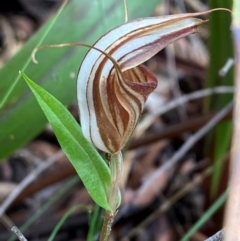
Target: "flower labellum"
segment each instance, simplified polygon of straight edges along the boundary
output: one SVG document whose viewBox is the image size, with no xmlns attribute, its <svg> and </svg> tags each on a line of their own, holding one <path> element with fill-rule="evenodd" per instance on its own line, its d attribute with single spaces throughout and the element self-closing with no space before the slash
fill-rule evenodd
<svg viewBox="0 0 240 241">
<path fill-rule="evenodd" d="M 148 69 L 140 64 L 149 59 L 169 44 L 179 39 L 197 31 L 197 27 L 206 21 L 192 17 L 200 15 L 198 12 L 194 14 L 182 14 L 139 19 L 128 22 L 108 32 L 98 40 L 88 52 L 83 61 L 80 68 L 77 81 L 78 103 L 80 111 L 80 120 L 84 136 L 99 149 L 105 152 L 112 154 L 119 152 L 124 147 L 133 131 L 139 119 L 148 96 L 157 87 L 157 79 Z"/>
</svg>

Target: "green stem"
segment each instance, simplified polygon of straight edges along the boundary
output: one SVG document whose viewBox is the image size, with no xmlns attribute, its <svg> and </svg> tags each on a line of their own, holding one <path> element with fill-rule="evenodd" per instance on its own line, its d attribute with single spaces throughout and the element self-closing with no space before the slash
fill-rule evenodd
<svg viewBox="0 0 240 241">
<path fill-rule="evenodd" d="M 113 154 L 112 153 L 110 161 L 111 179 L 111 183 L 112 181 L 111 189 L 110 191 L 108 200 L 110 205 L 112 209 L 111 211 L 106 211 L 105 215 L 101 234 L 100 239 L 100 241 L 107 241 L 109 237 L 111 230 L 112 225 L 116 211 L 119 205 L 118 199 L 119 187 L 119 181 L 121 176 L 122 164 L 122 156 L 121 152 L 117 152 L 119 153 Z"/>
<path fill-rule="evenodd" d="M 87 237 L 87 241 L 90 241 L 94 240 L 94 236 L 96 232 L 97 220 L 99 216 L 100 218 L 100 207 L 96 204 L 94 208 L 93 212 L 90 219 L 90 225 Z"/>
</svg>

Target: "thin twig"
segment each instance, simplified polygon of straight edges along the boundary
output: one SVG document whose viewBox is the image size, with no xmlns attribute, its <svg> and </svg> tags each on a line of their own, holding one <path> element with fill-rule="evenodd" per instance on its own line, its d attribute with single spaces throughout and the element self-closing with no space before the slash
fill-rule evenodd
<svg viewBox="0 0 240 241">
<path fill-rule="evenodd" d="M 1 218 L 1 222 L 5 225 L 6 228 L 10 230 L 17 236 L 20 241 L 27 241 L 27 240 L 20 230 L 18 229 L 12 221 L 7 215 L 3 214 Z"/>
<path fill-rule="evenodd" d="M 231 102 L 217 114 L 204 126 L 194 134 L 187 139 L 187 140 L 178 151 L 174 154 L 172 158 L 162 166 L 159 169 L 152 177 L 153 178 L 155 178 L 159 176 L 159 174 L 166 172 L 184 156 L 188 150 L 190 150 L 194 144 L 198 141 L 214 127 L 231 109 L 233 105 L 233 102 Z"/>
<path fill-rule="evenodd" d="M 144 185 L 140 188 L 140 192 L 143 190 L 151 188 L 152 190 L 153 188 L 152 183 L 157 183 L 160 177 L 165 173 L 169 171 L 171 167 L 175 165 L 186 153 L 194 144 L 206 134 L 207 134 L 209 130 L 213 128 L 232 108 L 233 104 L 233 102 L 231 102 L 210 120 L 209 122 L 193 135 L 187 139 L 187 140 L 178 151 L 174 154 L 172 158 L 162 166 L 150 177 L 148 181 L 144 183 Z M 127 236 L 129 237 L 135 235 L 136 231 L 135 229 Z M 150 221 L 153 217 L 149 217 Z M 145 226 L 145 223 L 141 224 Z"/>
<path fill-rule="evenodd" d="M 186 154 L 186 152 L 190 150 L 190 148 L 206 134 L 230 111 L 233 105 L 233 103 L 231 102 L 217 114 L 204 126 L 193 135 L 186 140 L 186 141 L 178 151 L 173 155 L 171 159 L 159 168 L 154 173 L 141 187 L 138 192 L 139 196 L 143 192 L 145 192 L 145 190 L 154 189 L 154 187 L 153 183 L 159 183 L 159 180 L 162 180 L 162 175 L 166 175 L 164 174 L 169 171 L 176 163 L 180 161 L 182 157 Z M 152 190 L 156 193 L 158 193 L 158 190 Z"/>
<path fill-rule="evenodd" d="M 61 158 L 64 154 L 62 151 L 59 151 L 51 157 L 46 160 L 47 161 L 41 162 L 41 163 L 38 167 L 26 176 L 16 187 L 11 193 L 4 201 L 1 205 L 0 208 L 0 217 L 5 213 L 8 208 L 20 193 L 31 183 L 36 179 L 38 175 L 53 164 L 57 159 Z"/>
<path fill-rule="evenodd" d="M 189 120 L 175 124 L 167 126 L 164 126 L 158 130 L 153 133 L 151 133 L 144 135 L 144 137 L 137 139 L 134 138 L 131 142 L 129 146 L 129 150 L 135 149 L 140 147 L 149 145 L 153 143 L 157 142 L 162 139 L 166 139 L 178 137 L 182 134 L 186 132 L 194 132 L 196 131 L 207 123 L 212 117 L 216 115 L 215 111 L 211 113 L 191 118 Z M 230 120 L 232 117 L 232 108 L 223 118 L 220 122 L 227 121 L 225 120 Z"/>
<path fill-rule="evenodd" d="M 21 232 L 16 226 L 13 226 L 11 230 L 18 238 L 20 241 L 27 241 L 27 240 Z"/>
<path fill-rule="evenodd" d="M 145 131 L 153 122 L 157 116 L 162 115 L 167 112 L 173 109 L 190 101 L 198 99 L 214 94 L 225 94 L 234 93 L 234 87 L 230 86 L 218 86 L 220 87 L 208 88 L 193 92 L 189 94 L 184 95 L 165 104 L 158 109 L 154 112 L 149 115 L 146 116 L 138 125 L 134 133 L 134 137 L 139 138 Z"/>
<path fill-rule="evenodd" d="M 156 219 L 156 217 L 165 212 L 171 207 L 172 207 L 174 203 L 175 203 L 180 199 L 187 193 L 200 183 L 213 172 L 213 166 L 211 166 L 206 169 L 200 174 L 194 177 L 193 180 L 186 185 L 176 193 L 168 200 L 167 200 L 155 211 L 151 214 L 136 227 L 129 232 L 123 239 L 122 237 L 122 241 L 125 240 L 129 239 L 136 235 L 137 233 Z"/>
<path fill-rule="evenodd" d="M 208 88 L 202 90 L 196 91 L 192 93 L 182 96 L 166 104 L 154 113 L 154 115 L 161 115 L 169 111 L 170 110 L 175 108 L 180 105 L 196 99 L 197 99 L 214 94 L 224 94 L 233 93 L 234 91 L 234 87 L 230 86 L 218 86 L 220 87 Z"/>
<path fill-rule="evenodd" d="M 219 71 L 218 74 L 219 72 L 219 76 L 223 77 L 227 75 L 226 74 L 230 71 L 228 70 L 234 65 L 235 61 L 233 58 L 229 58 L 224 65 Z"/>
<path fill-rule="evenodd" d="M 223 229 L 219 231 L 212 236 L 205 240 L 206 241 L 223 241 L 224 237 L 224 229 Z"/>
</svg>

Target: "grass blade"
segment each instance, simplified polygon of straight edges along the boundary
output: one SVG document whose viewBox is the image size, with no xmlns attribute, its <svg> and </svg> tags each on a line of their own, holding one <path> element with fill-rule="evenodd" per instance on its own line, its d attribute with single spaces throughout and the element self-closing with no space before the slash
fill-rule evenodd
<svg viewBox="0 0 240 241">
<path fill-rule="evenodd" d="M 70 215 L 80 209 L 83 209 L 87 211 L 87 212 L 89 211 L 87 207 L 84 205 L 78 204 L 80 205 L 76 205 L 69 209 L 63 216 L 59 221 L 53 230 L 49 238 L 48 237 L 48 241 L 53 241 L 54 239 L 61 227 Z"/>
<path fill-rule="evenodd" d="M 79 178 L 77 177 L 73 177 L 64 185 L 47 201 L 39 210 L 26 220 L 26 221 L 20 228 L 21 231 L 24 232 L 40 217 L 55 203 L 66 193 L 66 191 L 73 187 L 75 184 L 79 182 Z M 13 235 L 6 241 L 14 241 L 18 238 L 14 235 Z"/>
<path fill-rule="evenodd" d="M 225 85 L 233 86 L 233 81 L 234 71 L 232 67 L 224 77 L 219 76 L 219 71 L 225 64 L 229 58 L 233 58 L 233 45 L 231 35 L 231 14 L 223 11 L 219 11 L 210 14 L 209 29 L 210 34 L 209 43 L 210 59 L 206 87 L 211 87 Z M 213 132 L 209 136 L 208 142 L 206 146 L 211 148 L 207 150 L 207 151 L 214 161 L 214 169 L 211 186 L 211 196 L 213 197 L 217 193 L 219 185 L 221 178 L 222 170 L 222 166 L 221 164 L 226 155 L 229 150 L 230 144 L 231 139 L 232 125 L 231 121 L 225 121 L 225 122 L 218 124 Z M 229 95 L 209 97 L 206 104 L 207 110 L 218 110 L 220 109 L 232 100 L 233 96 L 234 95 L 230 94 Z M 211 0 L 209 8 L 211 9 L 213 8 L 222 7 L 230 9 L 232 8 L 232 1 L 215 0 Z"/>
<path fill-rule="evenodd" d="M 191 236 L 199 229 L 200 229 L 203 224 L 207 221 L 208 221 L 211 216 L 223 205 L 227 198 L 227 189 L 210 207 L 203 215 L 191 228 L 181 239 L 180 241 L 186 241 L 190 240 Z"/>
</svg>

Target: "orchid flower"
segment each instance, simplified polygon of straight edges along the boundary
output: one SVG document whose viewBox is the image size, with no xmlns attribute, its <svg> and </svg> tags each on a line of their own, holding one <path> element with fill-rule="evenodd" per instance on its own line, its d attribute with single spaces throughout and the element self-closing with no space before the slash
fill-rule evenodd
<svg viewBox="0 0 240 241">
<path fill-rule="evenodd" d="M 142 64 L 168 45 L 177 40 L 197 31 L 198 26 L 207 21 L 192 17 L 199 15 L 199 13 L 193 14 L 183 14 L 154 17 L 139 19 L 125 23 L 103 35 L 93 46 L 86 55 L 80 67 L 77 82 L 77 90 L 78 102 L 80 113 L 80 120 L 84 136 L 99 149 L 107 153 L 113 154 L 121 151 L 129 139 L 141 115 L 143 108 L 148 96 L 157 86 L 157 78 Z"/>
</svg>

